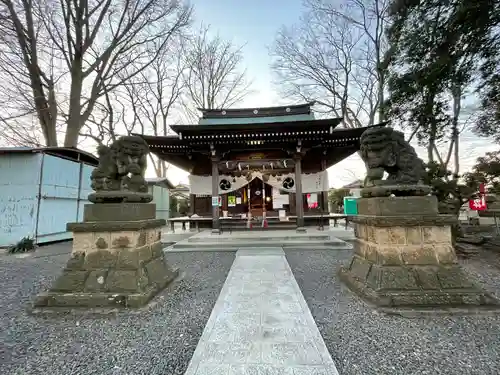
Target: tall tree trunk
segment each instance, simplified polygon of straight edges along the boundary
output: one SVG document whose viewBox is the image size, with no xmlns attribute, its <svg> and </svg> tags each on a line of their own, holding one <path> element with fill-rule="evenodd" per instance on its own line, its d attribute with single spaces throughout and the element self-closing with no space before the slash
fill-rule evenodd
<svg viewBox="0 0 500 375">
<path fill-rule="evenodd" d="M 424 116 L 429 127 L 429 136 L 427 148 L 427 155 L 429 164 L 434 162 L 434 151 L 436 146 L 437 126 L 433 111 L 435 94 L 433 91 L 429 90 L 426 96 L 425 114 Z"/>
<path fill-rule="evenodd" d="M 57 105 L 55 102 L 55 96 L 53 84 L 50 82 L 48 101 L 45 95 L 42 81 L 38 75 L 32 75 L 31 80 L 32 89 L 34 97 L 35 106 L 40 123 L 46 146 L 51 147 L 57 147 L 58 145 L 56 129 L 57 113 Z"/>
<path fill-rule="evenodd" d="M 385 121 L 386 117 L 385 116 L 384 89 L 385 81 L 384 73 L 379 71 L 378 78 L 378 122 L 380 123 L 384 121 Z"/>
<path fill-rule="evenodd" d="M 453 171 L 454 175 L 454 179 L 458 179 L 460 169 L 459 146 L 459 132 L 458 125 L 459 117 L 461 109 L 461 103 L 462 89 L 461 85 L 458 83 L 452 87 L 453 103 L 453 108 L 452 131 L 452 136 L 451 140 L 454 145 L 454 167 Z"/>
<path fill-rule="evenodd" d="M 83 124 L 81 122 L 81 104 L 82 84 L 83 84 L 81 60 L 75 58 L 71 73 L 72 79 L 70 91 L 69 109 L 69 113 L 64 145 L 66 147 L 77 147 L 79 134 Z"/>
</svg>

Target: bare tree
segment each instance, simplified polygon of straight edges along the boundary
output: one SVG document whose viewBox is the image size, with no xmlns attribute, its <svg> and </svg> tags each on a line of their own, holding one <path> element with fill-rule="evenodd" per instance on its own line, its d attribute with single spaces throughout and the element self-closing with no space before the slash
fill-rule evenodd
<svg viewBox="0 0 500 375">
<path fill-rule="evenodd" d="M 160 58 L 142 75 L 143 85 L 126 86 L 127 92 L 133 113 L 133 122 L 138 124 L 141 134 L 152 134 L 156 136 L 168 136 L 171 132 L 169 124 L 177 122 L 179 114 L 181 110 L 181 96 L 185 90 L 186 86 L 182 76 L 185 70 L 183 55 L 184 50 L 183 46 L 180 42 L 177 48 L 165 49 Z M 156 158 L 150 153 L 151 162 L 158 177 L 165 177 L 169 166 L 165 161 Z"/>
<path fill-rule="evenodd" d="M 130 124 L 126 121 L 129 104 L 124 101 L 118 88 L 111 92 L 105 92 L 104 97 L 96 105 L 96 109 L 92 112 L 87 121 L 83 126 L 79 134 L 81 143 L 89 139 L 99 145 L 109 145 L 121 135 L 130 135 L 134 129 L 134 123 Z"/>
<path fill-rule="evenodd" d="M 116 139 L 119 135 L 135 133 L 150 134 L 157 136 L 166 136 L 170 134 L 170 124 L 175 123 L 180 112 L 180 97 L 185 88 L 185 83 L 182 77 L 184 70 L 184 36 L 180 36 L 159 51 L 158 57 L 145 69 L 127 84 L 116 89 L 111 93 L 106 93 L 104 103 L 98 103 L 98 110 L 90 118 L 80 134 L 83 138 L 89 138 L 100 144 L 108 144 Z M 158 177 L 165 177 L 169 166 L 164 161 L 156 159 L 151 153 L 150 155 L 152 164 Z"/>
<path fill-rule="evenodd" d="M 2 137 L 14 144 L 39 145 L 41 140 L 39 136 L 42 135 L 47 146 L 57 146 L 57 138 L 56 127 L 58 111 L 55 92 L 56 79 L 54 75 L 54 54 L 49 44 L 44 42 L 47 35 L 40 20 L 38 4 L 30 0 L 0 0 L 0 71 L 2 102 L 3 112 L 0 116 L 0 121 L 2 125 Z M 31 120 L 32 114 L 37 116 L 39 123 L 39 127 L 34 128 Z"/>
<path fill-rule="evenodd" d="M 43 133 L 47 143 L 54 143 L 55 125 L 58 108 L 66 123 L 64 145 L 68 147 L 76 146 L 81 129 L 90 118 L 101 99 L 119 87 L 126 85 L 138 76 L 154 62 L 165 45 L 176 35 L 190 24 L 192 9 L 178 0 L 63 0 L 57 2 L 50 0 L 0 0 L 5 9 L 0 10 L 0 14 L 5 14 L 8 27 L 16 30 L 16 40 L 24 58 L 23 63 L 28 73 L 33 93 L 33 99 L 37 112 L 52 119 L 52 123 L 40 121 L 42 128 L 47 127 L 49 131 Z M 64 100 L 51 95 L 55 84 L 53 77 L 42 70 L 37 58 L 42 48 L 54 50 L 59 60 L 57 65 L 64 74 L 64 80 L 60 84 L 70 88 L 65 91 Z M 41 46 L 38 28 L 47 37 Z M 55 102 L 53 106 L 48 105 L 51 99 Z M 47 88 L 42 91 L 39 86 Z"/>
<path fill-rule="evenodd" d="M 187 48 L 184 65 L 188 68 L 183 75 L 187 90 L 183 100 L 188 115 L 191 119 L 196 118 L 196 108 L 209 109 L 228 108 L 239 102 L 250 93 L 251 82 L 246 81 L 246 70 L 241 67 L 243 59 L 242 47 L 235 47 L 230 41 L 225 41 L 218 36 L 211 37 L 209 27 L 202 26 L 198 34 L 192 38 Z"/>
<path fill-rule="evenodd" d="M 385 79 L 386 71 L 384 31 L 388 0 L 345 0 L 340 3 L 323 0 L 306 0 L 307 11 L 298 25 L 282 28 L 277 37 L 272 53 L 274 60 L 272 67 L 277 76 L 279 84 L 286 95 L 308 101 L 315 101 L 322 106 L 319 112 L 330 113 L 343 118 L 345 127 L 359 127 L 366 124 L 373 124 L 376 120 L 381 121 L 385 118 L 383 110 Z"/>
</svg>

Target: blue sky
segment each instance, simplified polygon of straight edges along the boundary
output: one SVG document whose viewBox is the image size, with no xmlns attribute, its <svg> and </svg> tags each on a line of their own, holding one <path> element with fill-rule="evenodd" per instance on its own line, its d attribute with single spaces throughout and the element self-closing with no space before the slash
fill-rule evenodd
<svg viewBox="0 0 500 375">
<path fill-rule="evenodd" d="M 277 32 L 282 25 L 290 25 L 298 21 L 303 11 L 302 0 L 194 0 L 190 1 L 194 5 L 196 22 L 211 26 L 212 32 L 218 32 L 221 37 L 239 46 L 243 45 L 244 63 L 248 73 L 248 78 L 252 80 L 255 93 L 246 98 L 241 106 L 268 106 L 277 105 L 280 99 L 275 93 L 269 68 L 271 61 L 268 51 L 273 42 Z"/>
<path fill-rule="evenodd" d="M 223 39 L 231 41 L 238 46 L 243 46 L 244 66 L 247 70 L 248 77 L 252 82 L 253 93 L 244 99 L 237 107 L 261 107 L 286 104 L 277 93 L 272 81 L 273 78 L 270 71 L 271 58 L 269 54 L 269 49 L 272 45 L 278 30 L 284 25 L 288 26 L 298 22 L 303 11 L 302 0 L 190 0 L 195 9 L 196 24 L 210 25 L 212 33 L 218 33 Z M 188 174 L 174 167 L 170 167 L 168 176 L 174 184 L 187 181 Z"/>
</svg>

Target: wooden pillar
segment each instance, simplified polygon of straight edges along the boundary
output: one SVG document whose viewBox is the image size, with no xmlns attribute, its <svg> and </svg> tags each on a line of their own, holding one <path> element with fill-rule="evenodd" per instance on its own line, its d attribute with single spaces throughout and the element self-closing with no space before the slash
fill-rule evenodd
<svg viewBox="0 0 500 375">
<path fill-rule="evenodd" d="M 303 202 L 302 183 L 301 176 L 302 172 L 301 167 L 301 160 L 302 158 L 300 154 L 296 154 L 294 157 L 295 165 L 295 184 L 296 190 L 295 195 L 297 223 L 297 231 L 304 231 L 304 207 Z"/>
<path fill-rule="evenodd" d="M 322 211 L 325 213 L 329 213 L 329 201 L 328 196 L 329 192 L 328 190 L 322 192 Z M 326 160 L 323 159 L 321 165 L 321 170 L 324 172 L 326 172 Z"/>
<path fill-rule="evenodd" d="M 190 216 L 194 215 L 196 212 L 196 206 L 195 208 L 196 202 L 196 195 L 194 194 L 190 194 L 190 211 L 189 209 Z"/>
<path fill-rule="evenodd" d="M 218 199 L 219 195 L 219 172 L 218 168 L 219 158 L 214 155 L 213 154 L 211 158 L 212 164 L 212 203 L 211 201 L 212 207 L 212 233 L 220 233 L 219 209 L 219 205 L 213 205 L 213 200 Z"/>
<path fill-rule="evenodd" d="M 296 215 L 296 208 L 295 204 L 296 200 L 295 197 L 295 193 L 289 193 L 289 214 L 292 215 Z"/>
</svg>

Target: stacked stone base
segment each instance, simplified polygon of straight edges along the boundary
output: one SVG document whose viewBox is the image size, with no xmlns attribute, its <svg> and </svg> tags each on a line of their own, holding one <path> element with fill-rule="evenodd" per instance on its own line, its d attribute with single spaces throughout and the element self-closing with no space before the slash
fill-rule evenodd
<svg viewBox="0 0 500 375">
<path fill-rule="evenodd" d="M 368 301 L 380 307 L 410 308 L 493 306 L 498 305 L 498 301 L 473 283 L 463 269 L 459 266 L 452 244 L 451 227 L 455 219 L 449 216 L 430 214 L 428 215 L 383 216 L 371 215 L 361 215 L 354 218 L 356 241 L 354 245 L 354 255 L 348 267 L 340 269 L 340 276 L 350 289 Z M 375 202 L 362 202 L 358 207 L 374 207 L 380 208 Z M 408 205 L 408 197 L 402 198 L 382 198 L 399 201 Z M 420 201 L 425 197 L 415 197 Z"/>
<path fill-rule="evenodd" d="M 149 220 L 111 222 L 92 222 L 68 224 L 68 229 L 75 232 L 71 257 L 62 273 L 56 280 L 48 292 L 38 295 L 34 303 L 35 307 L 142 307 L 153 297 L 177 277 L 178 271 L 169 266 L 165 261 L 161 243 L 161 227 L 165 224 L 164 220 L 147 219 Z"/>
<path fill-rule="evenodd" d="M 340 269 L 340 277 L 348 287 L 363 298 L 377 306 L 398 308 L 413 307 L 419 308 L 440 307 L 453 307 L 476 306 L 496 305 L 495 299 L 491 296 L 474 285 L 459 266 L 415 266 L 393 267 L 376 265 L 358 257 L 354 257 L 349 267 Z"/>
</svg>

